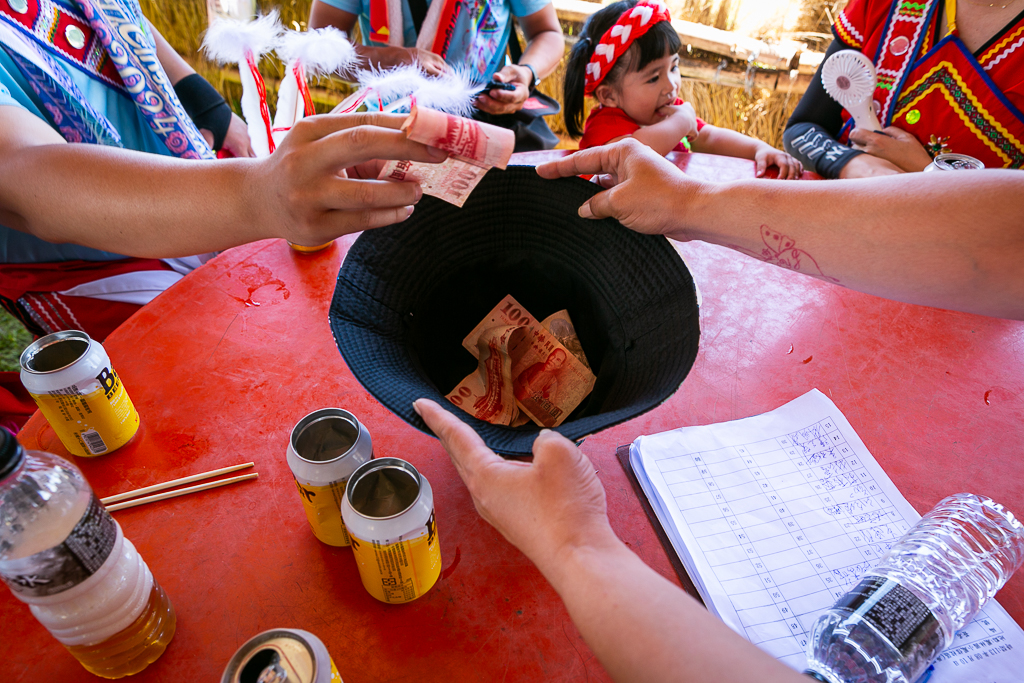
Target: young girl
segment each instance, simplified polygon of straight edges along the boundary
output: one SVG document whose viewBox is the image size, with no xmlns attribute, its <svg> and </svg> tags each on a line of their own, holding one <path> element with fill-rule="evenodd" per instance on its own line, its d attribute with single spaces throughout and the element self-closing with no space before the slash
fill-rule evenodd
<svg viewBox="0 0 1024 683">
<path fill-rule="evenodd" d="M 660 0 L 620 0 L 603 8 L 589 18 L 569 56 L 564 85 L 565 119 L 568 132 L 575 138 L 581 137 L 580 149 L 607 144 L 631 135 L 663 155 L 671 151 L 686 151 L 683 140 L 688 140 L 693 151 L 755 160 L 757 176 L 762 176 L 769 165 L 777 165 L 780 178 L 799 178 L 803 171 L 801 163 L 788 154 L 754 138 L 708 124 L 696 117 L 693 106 L 676 97 L 680 81 L 678 66 L 680 41 L 671 24 L 668 9 Z M 592 111 L 581 131 L 585 96 L 593 96 L 601 106 Z"/>
</svg>

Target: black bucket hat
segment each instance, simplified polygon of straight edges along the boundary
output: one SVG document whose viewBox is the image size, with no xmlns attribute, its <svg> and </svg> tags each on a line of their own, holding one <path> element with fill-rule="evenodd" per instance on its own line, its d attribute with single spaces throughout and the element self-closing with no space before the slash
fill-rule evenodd
<svg viewBox="0 0 1024 683">
<path fill-rule="evenodd" d="M 516 428 L 485 423 L 449 403 L 444 396 L 477 367 L 477 360 L 461 345 L 463 338 L 509 293 L 538 320 L 566 308 L 597 379 L 593 391 L 556 430 L 573 441 L 637 416 L 665 402 L 678 389 L 695 360 L 699 338 L 698 300 L 692 277 L 674 247 L 663 237 L 637 234 L 613 220 L 580 219 L 576 210 L 600 188 L 581 179 L 543 180 L 531 166 L 489 171 L 461 209 L 425 195 L 407 222 L 363 233 L 350 249 L 341 268 L 329 314 L 334 338 L 353 375 L 383 405 L 417 429 L 431 433 L 411 405 L 421 396 L 437 401 L 473 427 L 491 449 L 506 455 L 528 455 L 539 427 L 532 423 Z"/>
</svg>

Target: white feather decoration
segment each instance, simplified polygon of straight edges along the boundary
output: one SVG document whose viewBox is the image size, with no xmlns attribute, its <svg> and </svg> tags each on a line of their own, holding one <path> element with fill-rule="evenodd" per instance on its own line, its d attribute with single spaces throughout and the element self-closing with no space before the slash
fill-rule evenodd
<svg viewBox="0 0 1024 683">
<path fill-rule="evenodd" d="M 427 78 L 416 65 L 405 65 L 382 70 L 374 69 L 363 71 L 358 75 L 360 90 L 372 91 L 374 100 L 378 98 L 385 105 L 402 98 L 411 95 L 426 84 Z"/>
<path fill-rule="evenodd" d="M 233 63 L 238 65 L 242 92 L 240 104 L 254 154 L 258 157 L 270 156 L 275 147 L 269 117 L 269 106 L 265 99 L 265 90 L 262 84 L 262 77 L 256 67 L 261 56 L 274 49 L 281 30 L 277 12 L 273 11 L 251 22 L 245 22 L 229 18 L 219 18 L 209 28 L 204 39 L 203 49 L 210 58 L 221 63 Z"/>
<path fill-rule="evenodd" d="M 846 109 L 854 120 L 856 127 L 872 131 L 880 131 L 882 127 L 874 110 L 872 96 L 876 86 L 876 74 L 874 65 L 866 55 L 856 50 L 842 50 L 832 55 L 823 65 L 821 79 L 826 92 Z"/>
<path fill-rule="evenodd" d="M 365 93 L 367 103 L 374 108 L 383 104 L 383 110 L 389 112 L 408 112 L 414 96 L 418 105 L 459 116 L 470 116 L 474 110 L 474 101 L 483 86 L 472 81 L 469 72 L 465 70 L 454 70 L 439 76 L 427 76 L 415 64 L 388 69 L 363 71 L 359 76 L 360 92 Z"/>
<path fill-rule="evenodd" d="M 205 35 L 202 48 L 209 58 L 220 63 L 240 63 L 245 61 L 247 52 L 251 52 L 255 60 L 274 49 L 282 29 L 279 20 L 278 12 L 275 10 L 250 22 L 245 22 L 234 19 L 221 17 L 212 23 Z"/>
<path fill-rule="evenodd" d="M 277 55 L 287 64 L 298 62 L 303 66 L 309 78 L 339 72 L 348 72 L 358 60 L 356 50 L 343 31 L 329 27 L 302 32 L 296 31 L 286 31 L 281 37 L 276 49 Z"/>
<path fill-rule="evenodd" d="M 457 116 L 470 117 L 475 110 L 474 103 L 476 97 L 483 88 L 483 84 L 471 81 L 469 70 L 456 69 L 439 76 L 428 78 L 426 83 L 413 93 L 418 105 Z"/>
</svg>

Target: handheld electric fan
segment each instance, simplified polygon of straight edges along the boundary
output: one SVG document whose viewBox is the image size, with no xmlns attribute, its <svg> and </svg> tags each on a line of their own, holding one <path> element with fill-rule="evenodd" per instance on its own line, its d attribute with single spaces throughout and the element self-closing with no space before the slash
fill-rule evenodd
<svg viewBox="0 0 1024 683">
<path fill-rule="evenodd" d="M 843 106 L 852 117 L 857 127 L 879 133 L 882 128 L 874 110 L 872 97 L 876 84 L 876 72 L 873 64 L 867 56 L 856 50 L 842 50 L 831 56 L 823 65 L 821 76 L 824 88 L 829 95 Z"/>
</svg>

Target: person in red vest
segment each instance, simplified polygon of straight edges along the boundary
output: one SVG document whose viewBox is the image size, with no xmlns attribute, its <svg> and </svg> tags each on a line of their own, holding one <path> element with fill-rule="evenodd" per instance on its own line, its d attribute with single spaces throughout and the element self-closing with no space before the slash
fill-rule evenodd
<svg viewBox="0 0 1024 683">
<path fill-rule="evenodd" d="M 892 0 L 853 0 L 837 15 L 833 30 L 835 38 L 825 57 L 845 49 L 859 50 L 874 62 L 878 76 L 873 101 L 883 131 L 857 130 L 846 112 L 823 89 L 820 69 L 789 121 L 784 136 L 785 148 L 808 168 L 827 178 L 848 178 L 922 171 L 936 154 L 950 152 L 976 157 L 988 168 L 1023 168 L 1024 160 L 1024 0 L 1001 0 L 995 4 L 950 0 L 925 0 L 915 3 Z"/>
</svg>

